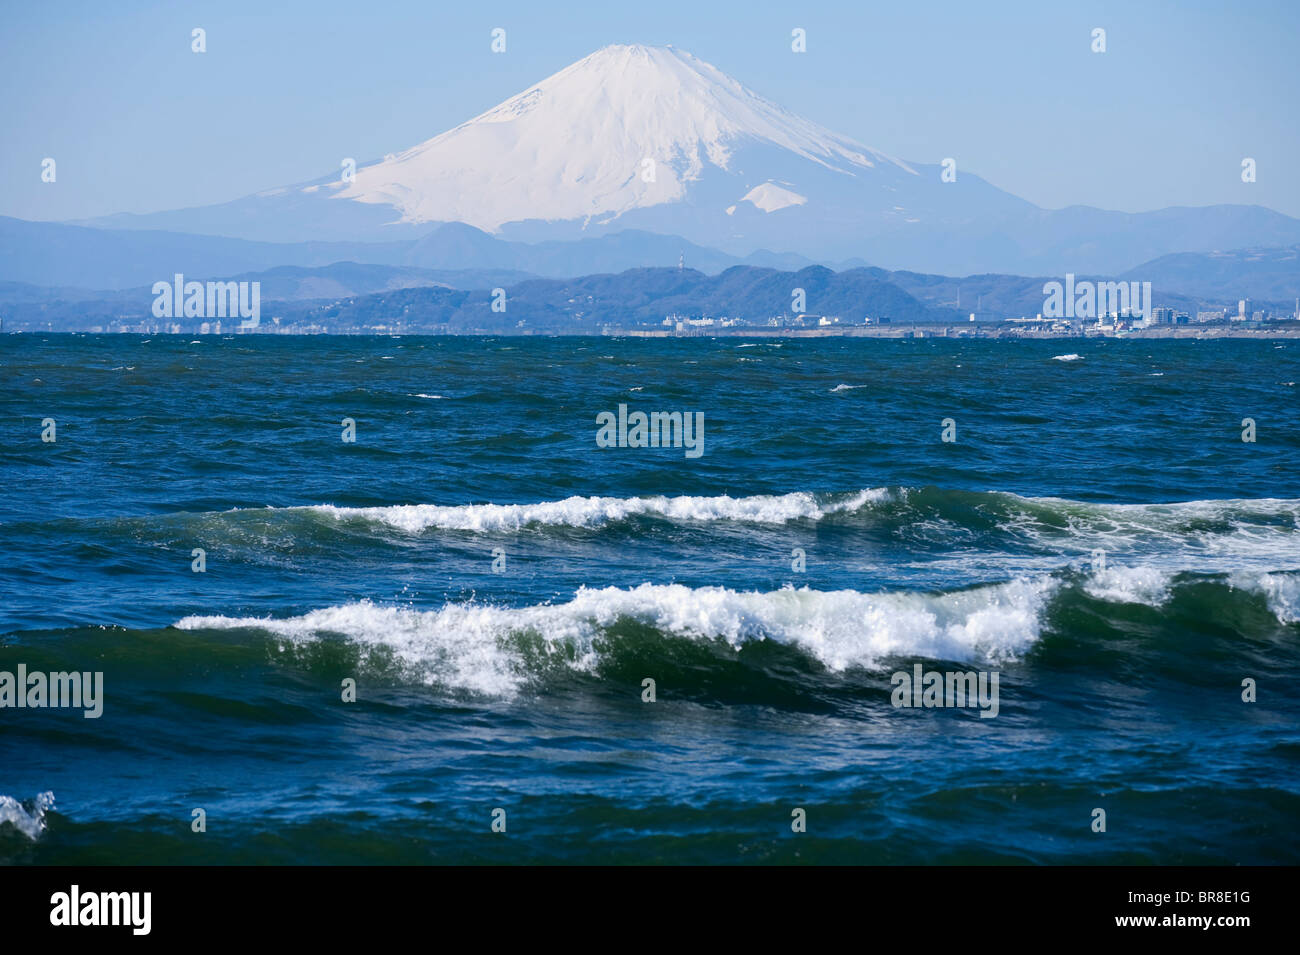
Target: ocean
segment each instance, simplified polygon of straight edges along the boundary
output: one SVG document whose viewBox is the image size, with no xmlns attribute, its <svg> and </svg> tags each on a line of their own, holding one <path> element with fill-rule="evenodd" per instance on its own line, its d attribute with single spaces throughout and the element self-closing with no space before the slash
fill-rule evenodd
<svg viewBox="0 0 1300 955">
<path fill-rule="evenodd" d="M 0 335 L 0 673 L 101 673 L 100 709 L 11 704 L 0 708 L 0 864 L 297 863 L 822 863 L 1245 864 L 1300 863 L 1300 404 L 1300 349 L 1295 342 L 867 340 L 41 335 Z M 900 706 L 900 680 L 970 673 L 997 701 Z M 633 446 L 637 412 L 696 422 L 697 456 L 665 418 L 662 447 Z M 620 433 L 601 445 L 599 418 Z"/>
</svg>

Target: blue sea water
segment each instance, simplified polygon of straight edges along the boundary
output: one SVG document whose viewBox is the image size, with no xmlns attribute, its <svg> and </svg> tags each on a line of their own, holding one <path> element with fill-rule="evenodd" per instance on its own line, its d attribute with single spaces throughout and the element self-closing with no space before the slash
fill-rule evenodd
<svg viewBox="0 0 1300 955">
<path fill-rule="evenodd" d="M 1071 341 L 234 337 L 0 336 L 0 670 L 103 672 L 103 716 L 90 720 L 74 709 L 0 708 L 0 862 L 17 863 L 648 863 L 1300 863 L 1300 410 L 1300 343 L 1257 341 Z M 997 717 L 973 707 L 898 708 L 891 676 L 922 669 L 999 674 Z M 704 450 L 597 446 L 597 415 L 626 411 L 701 413 Z"/>
</svg>

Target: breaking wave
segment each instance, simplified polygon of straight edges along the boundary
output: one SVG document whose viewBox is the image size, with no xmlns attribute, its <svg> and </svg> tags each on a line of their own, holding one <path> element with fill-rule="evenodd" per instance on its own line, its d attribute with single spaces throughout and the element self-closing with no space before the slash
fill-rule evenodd
<svg viewBox="0 0 1300 955">
<path fill-rule="evenodd" d="M 832 513 L 851 513 L 871 504 L 890 499 L 891 492 L 886 489 L 870 489 L 828 500 L 807 492 L 734 498 L 727 496 L 582 497 L 532 504 L 475 504 L 455 506 L 424 504 L 353 508 L 319 504 L 305 509 L 340 520 L 375 521 L 413 534 L 430 528 L 471 531 L 515 530 L 532 525 L 590 527 L 640 516 L 658 517 L 673 521 L 733 521 L 776 524 L 797 520 L 818 520 Z"/>
<path fill-rule="evenodd" d="M 30 840 L 36 840 L 45 829 L 47 812 L 53 805 L 55 801 L 53 793 L 47 791 L 24 803 L 8 795 L 0 795 L 0 832 L 7 823 Z"/>
<path fill-rule="evenodd" d="M 519 689 L 540 662 L 595 673 L 602 662 L 602 638 L 634 626 L 666 638 L 721 642 L 737 652 L 756 642 L 771 641 L 795 649 L 832 671 L 879 668 L 887 658 L 905 655 L 959 661 L 1003 662 L 1017 658 L 1038 640 L 1041 610 L 1057 583 L 1046 579 L 1014 581 L 942 594 L 896 592 L 818 591 L 788 588 L 772 592 L 739 592 L 725 588 L 645 584 L 632 588 L 581 588 L 569 602 L 516 608 L 468 602 L 426 611 L 377 605 L 364 600 L 285 619 L 189 615 L 174 625 L 183 630 L 248 629 L 262 631 L 296 644 L 332 635 L 391 653 L 427 683 L 489 695 L 510 695 Z"/>
</svg>

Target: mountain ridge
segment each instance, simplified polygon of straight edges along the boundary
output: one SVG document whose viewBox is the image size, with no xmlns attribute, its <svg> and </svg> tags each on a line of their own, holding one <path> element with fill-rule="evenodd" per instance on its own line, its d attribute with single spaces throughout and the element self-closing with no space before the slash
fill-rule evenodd
<svg viewBox="0 0 1300 955">
<path fill-rule="evenodd" d="M 213 206 L 84 221 L 88 225 L 170 230 L 264 241 L 404 241 L 421 238 L 436 222 L 465 222 L 508 242 L 572 241 L 632 230 L 667 235 L 740 259 L 760 249 L 780 249 L 817 262 L 859 258 L 884 267 L 950 274 L 1001 272 L 1026 274 L 1109 273 L 1167 254 L 1300 243 L 1300 221 L 1257 206 L 1172 207 L 1145 213 L 1122 213 L 1082 206 L 1047 211 L 986 182 L 958 164 L 955 181 L 944 181 L 943 166 L 901 160 L 806 120 L 750 90 L 717 68 L 681 50 L 632 45 L 604 47 L 463 123 L 382 160 L 362 164 L 348 182 L 338 173 Z"/>
</svg>

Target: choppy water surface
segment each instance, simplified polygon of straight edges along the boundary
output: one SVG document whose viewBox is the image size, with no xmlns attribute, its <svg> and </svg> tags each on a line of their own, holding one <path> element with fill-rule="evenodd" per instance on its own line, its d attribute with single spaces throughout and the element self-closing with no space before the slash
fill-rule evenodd
<svg viewBox="0 0 1300 955">
<path fill-rule="evenodd" d="M 103 717 L 50 709 L 0 709 L 0 862 L 1299 862 L 1300 681 L 1300 351 L 1290 342 L 782 341 L 386 338 L 168 338 L 0 336 L 0 671 L 102 671 Z M 900 709 L 891 704 L 891 673 L 923 669 L 999 673 L 997 718 L 973 708 Z M 596 416 L 633 410 L 704 413 L 704 449 L 597 447 Z M 807 833 L 790 831 L 794 807 L 807 810 Z M 202 807 L 209 831 L 191 833 L 191 810 Z M 1107 810 L 1107 832 L 1091 831 L 1093 809 Z M 1242 702 L 1242 680 L 1256 680 L 1258 702 Z M 490 831 L 495 808 L 506 810 L 506 834 Z M 55 419 L 58 440 L 42 443 L 43 419 Z M 1243 418 L 1254 419 L 1258 440 L 1242 442 Z M 345 679 L 356 680 L 357 702 L 340 699 Z"/>
</svg>

